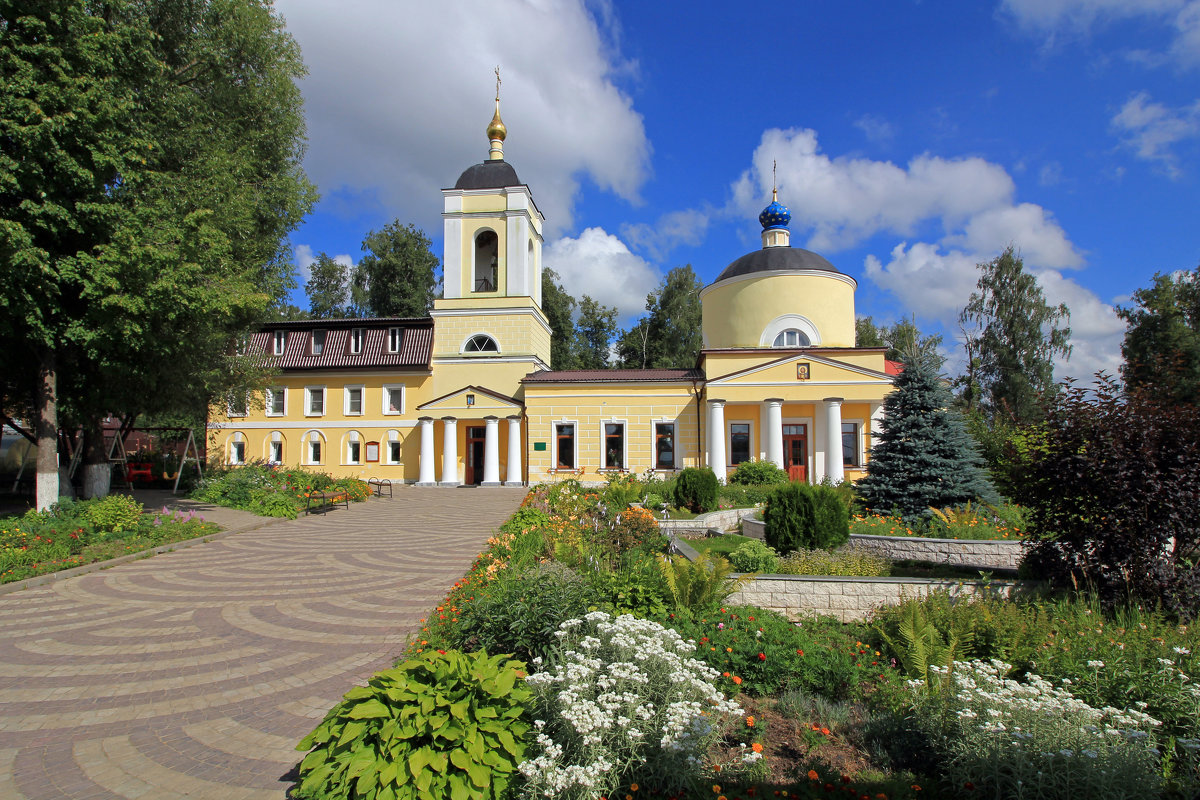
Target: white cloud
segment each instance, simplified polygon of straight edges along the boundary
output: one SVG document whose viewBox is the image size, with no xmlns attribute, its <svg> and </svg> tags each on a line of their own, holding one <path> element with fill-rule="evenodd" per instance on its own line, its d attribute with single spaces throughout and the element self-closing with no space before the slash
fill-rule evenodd
<svg viewBox="0 0 1200 800">
<path fill-rule="evenodd" d="M 1173 109 L 1153 101 L 1147 93 L 1141 92 L 1130 98 L 1111 121 L 1112 126 L 1122 137 L 1123 143 L 1134 150 L 1140 159 L 1159 163 L 1168 176 L 1176 179 L 1181 173 L 1174 147 L 1186 139 L 1200 137 L 1200 100 L 1188 106 Z"/>
<path fill-rule="evenodd" d="M 317 256 L 310 245 L 301 244 L 294 247 L 294 262 L 297 269 L 298 283 L 301 289 L 311 276 L 311 267 Z M 356 263 L 349 254 L 341 254 L 333 256 L 334 261 L 351 269 Z"/>
<path fill-rule="evenodd" d="M 892 125 L 884 119 L 867 113 L 852 124 L 860 130 L 869 141 L 879 144 L 888 144 L 894 137 L 894 130 Z"/>
<path fill-rule="evenodd" d="M 623 225 L 621 229 L 621 236 L 633 247 L 646 253 L 656 260 L 661 260 L 667 256 L 673 248 L 681 244 L 697 245 L 703 241 L 708 229 L 710 218 L 710 212 L 692 209 L 669 212 L 661 216 L 657 222 L 652 225 L 643 223 Z"/>
<path fill-rule="evenodd" d="M 1083 266 L 1083 260 L 1062 229 L 1042 207 L 1031 203 L 1022 203 L 1018 205 L 993 208 L 975 215 L 966 224 L 961 235 L 946 236 L 945 244 L 957 244 L 973 252 L 992 253 L 1001 251 L 1009 244 L 1016 245 L 1024 259 L 1042 267 L 1055 268 L 1077 268 Z"/>
<path fill-rule="evenodd" d="M 1122 360 L 1120 349 L 1127 324 L 1117 316 L 1114 306 L 1100 300 L 1093 292 L 1053 270 L 1036 273 L 1049 305 L 1065 304 L 1071 313 L 1070 319 L 1072 351 L 1068 362 L 1055 364 L 1057 378 L 1074 377 L 1082 384 L 1090 384 L 1096 372 L 1103 371 L 1116 376 Z"/>
<path fill-rule="evenodd" d="M 1049 187 L 1057 185 L 1062 182 L 1063 177 L 1062 166 L 1058 161 L 1052 161 L 1042 166 L 1039 172 L 1038 181 L 1041 186 Z"/>
<path fill-rule="evenodd" d="M 547 243 L 542 261 L 560 276 L 564 289 L 578 300 L 586 294 L 601 303 L 618 308 L 619 324 L 626 325 L 644 312 L 646 297 L 661 282 L 661 275 L 643 259 L 630 251 L 621 239 L 598 227 L 586 228 L 577 238 L 566 237 Z"/>
<path fill-rule="evenodd" d="M 551 233 L 571 226 L 573 202 L 582 176 L 634 203 L 648 172 L 650 148 L 640 116 L 612 79 L 633 69 L 615 50 L 613 30 L 600 27 L 583 0 L 461 0 L 457 2 L 414 3 L 368 0 L 332 6 L 317 0 L 281 0 L 276 4 L 302 49 L 310 75 L 302 81 L 310 143 L 305 164 L 310 176 L 326 194 L 340 189 L 353 196 L 378 199 L 390 214 L 433 230 L 441 224 L 428 202 L 441 188 L 452 185 L 463 169 L 488 157 L 485 130 L 493 112 L 493 67 L 500 64 L 502 114 L 509 131 L 504 153 L 523 181 L 534 188 Z"/>
</svg>

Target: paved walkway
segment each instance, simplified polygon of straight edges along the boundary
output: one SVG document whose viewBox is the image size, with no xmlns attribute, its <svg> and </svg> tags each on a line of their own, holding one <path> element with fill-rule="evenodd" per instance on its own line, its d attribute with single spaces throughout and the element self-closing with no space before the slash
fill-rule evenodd
<svg viewBox="0 0 1200 800">
<path fill-rule="evenodd" d="M 419 621 L 466 570 L 490 534 L 517 506 L 525 492 L 513 489 L 404 489 L 387 498 L 293 521 L 282 521 L 178 551 L 0 597 L 0 799 L 48 798 L 204 798 L 208 800 L 283 799 L 301 755 L 293 747 L 349 688 L 392 664 Z M 237 526 L 262 523 L 262 518 L 215 510 L 207 517 Z"/>
</svg>

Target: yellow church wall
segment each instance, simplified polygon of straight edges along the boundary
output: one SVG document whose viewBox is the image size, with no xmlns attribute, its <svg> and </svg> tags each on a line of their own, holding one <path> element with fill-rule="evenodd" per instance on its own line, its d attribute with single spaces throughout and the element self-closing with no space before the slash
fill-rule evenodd
<svg viewBox="0 0 1200 800">
<path fill-rule="evenodd" d="M 535 370 L 534 365 L 526 361 L 504 361 L 493 358 L 478 358 L 466 363 L 435 363 L 435 390 L 431 397 L 438 397 L 470 385 L 479 386 L 506 396 L 517 396 L 521 388 L 520 380 Z"/>
<path fill-rule="evenodd" d="M 702 291 L 703 314 L 702 327 L 705 348 L 761 347 L 763 332 L 773 320 L 786 315 L 802 315 L 816 327 L 821 341 L 812 343 L 827 347 L 853 347 L 855 342 L 854 287 L 848 279 L 827 275 L 772 272 L 725 280 Z M 808 298 L 821 298 L 818 303 Z"/>
<path fill-rule="evenodd" d="M 702 460 L 697 433 L 698 429 L 697 408 L 690 383 L 674 385 L 648 384 L 637 386 L 623 384 L 570 384 L 559 387 L 527 384 L 525 397 L 528 435 L 529 480 L 534 483 L 566 476 L 592 482 L 605 480 L 603 441 L 605 422 L 617 421 L 625 423 L 627 473 L 642 473 L 654 466 L 655 424 L 666 422 L 675 424 L 676 467 L 697 466 Z M 558 422 L 575 423 L 576 470 L 567 473 L 555 471 L 555 427 Z M 536 449 L 538 442 L 545 443 L 545 450 Z"/>
</svg>

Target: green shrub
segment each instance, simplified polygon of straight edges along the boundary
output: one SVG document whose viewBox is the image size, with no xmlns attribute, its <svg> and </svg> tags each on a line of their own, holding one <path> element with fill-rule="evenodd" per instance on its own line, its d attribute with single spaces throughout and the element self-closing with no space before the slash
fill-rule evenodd
<svg viewBox="0 0 1200 800">
<path fill-rule="evenodd" d="M 734 472 L 728 478 L 729 484 L 742 485 L 774 485 L 787 482 L 788 478 L 787 472 L 771 461 L 751 460 L 738 465 Z"/>
<path fill-rule="evenodd" d="M 841 546 L 849 540 L 849 508 L 838 488 L 828 485 L 811 486 L 813 497 L 813 534 L 811 547 L 830 550 Z"/>
<path fill-rule="evenodd" d="M 545 512 L 536 508 L 528 507 L 521 507 L 501 526 L 500 530 L 506 533 L 518 534 L 530 531 L 537 531 L 550 526 L 551 517 Z"/>
<path fill-rule="evenodd" d="M 97 531 L 118 532 L 136 530 L 141 520 L 144 507 L 130 496 L 121 494 L 113 494 L 86 505 L 85 511 L 86 518 Z"/>
<path fill-rule="evenodd" d="M 300 763 L 300 798 L 391 798 L 409 800 L 429 798 L 503 798 L 524 753 L 529 726 L 525 709 L 533 694 L 519 679 L 526 665 L 501 655 L 489 658 L 484 651 L 472 654 L 433 651 L 374 676 L 365 687 L 353 688 L 312 733 L 305 737 L 296 749 L 312 751 Z"/>
<path fill-rule="evenodd" d="M 645 507 L 657 511 L 662 509 L 665 503 L 663 495 L 650 493 L 650 494 L 646 495 L 644 503 Z"/>
<path fill-rule="evenodd" d="M 742 544 L 730 554 L 729 558 L 731 562 L 739 571 L 771 574 L 777 572 L 779 565 L 779 557 L 775 550 L 758 540 L 752 540 Z"/>
<path fill-rule="evenodd" d="M 701 513 L 716 510 L 719 483 L 713 471 L 709 467 L 696 468 L 692 467 L 683 470 L 677 477 L 674 490 L 676 505 L 683 507 L 694 513 Z"/>
<path fill-rule="evenodd" d="M 729 577 L 734 570 L 732 564 L 724 557 L 712 557 L 702 551 L 694 561 L 681 555 L 657 556 L 659 568 L 676 608 L 697 612 L 716 607 L 741 586 L 750 580 L 749 576 L 734 579 Z"/>
<path fill-rule="evenodd" d="M 614 571 L 603 569 L 594 570 L 584 576 L 589 583 L 593 603 L 601 610 L 617 615 L 629 613 L 639 617 L 659 618 L 665 614 L 673 601 L 663 577 L 654 560 L 639 554 L 625 560 L 621 567 Z"/>
<path fill-rule="evenodd" d="M 749 508 L 764 503 L 774 489 L 775 485 L 726 485 L 719 488 L 718 496 L 719 506 L 723 508 Z"/>
<path fill-rule="evenodd" d="M 778 570 L 779 574 L 831 576 L 885 577 L 891 574 L 892 563 L 885 557 L 863 549 L 851 547 L 835 551 L 802 549 L 791 552 L 780 559 Z"/>
<path fill-rule="evenodd" d="M 764 522 L 764 536 L 767 544 L 780 553 L 784 554 L 811 545 L 814 520 L 814 506 L 812 495 L 807 486 L 797 483 L 790 483 L 774 490 L 768 498 L 763 514 Z"/>
</svg>

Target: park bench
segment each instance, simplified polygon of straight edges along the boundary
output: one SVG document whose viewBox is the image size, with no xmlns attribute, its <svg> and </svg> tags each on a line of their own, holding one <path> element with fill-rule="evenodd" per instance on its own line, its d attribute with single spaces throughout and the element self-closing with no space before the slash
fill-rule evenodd
<svg viewBox="0 0 1200 800">
<path fill-rule="evenodd" d="M 382 497 L 385 490 L 389 498 L 392 498 L 392 481 L 389 479 L 369 478 L 368 483 L 369 489 L 374 492 L 375 496 Z"/>
<path fill-rule="evenodd" d="M 305 512 L 307 515 L 319 510 L 324 515 L 329 508 L 342 504 L 349 510 L 349 494 L 343 491 L 329 492 L 317 490 L 308 494 Z"/>
</svg>

